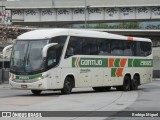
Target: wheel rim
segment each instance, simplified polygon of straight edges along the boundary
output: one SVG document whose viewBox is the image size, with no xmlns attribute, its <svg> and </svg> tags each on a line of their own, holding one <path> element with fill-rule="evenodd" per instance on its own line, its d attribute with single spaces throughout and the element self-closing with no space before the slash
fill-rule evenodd
<svg viewBox="0 0 160 120">
<path fill-rule="evenodd" d="M 124 87 L 128 90 L 129 90 L 129 86 L 130 86 L 129 80 L 125 80 L 124 85 Z"/>
<path fill-rule="evenodd" d="M 138 84 L 137 80 L 134 80 L 133 83 L 133 87 L 136 88 L 137 88 Z"/>
<path fill-rule="evenodd" d="M 71 89 L 71 83 L 67 81 L 66 84 L 66 90 L 69 92 Z"/>
</svg>

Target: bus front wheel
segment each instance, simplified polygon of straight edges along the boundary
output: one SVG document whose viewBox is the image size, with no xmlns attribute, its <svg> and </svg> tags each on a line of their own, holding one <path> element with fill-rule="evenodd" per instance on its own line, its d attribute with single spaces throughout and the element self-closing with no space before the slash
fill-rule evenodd
<svg viewBox="0 0 160 120">
<path fill-rule="evenodd" d="M 70 94 L 72 91 L 72 81 L 70 77 L 67 77 L 64 82 L 64 85 L 62 90 L 61 91 L 62 94 Z"/>
<path fill-rule="evenodd" d="M 40 90 L 31 90 L 31 92 L 35 95 L 40 95 L 42 91 Z"/>
</svg>

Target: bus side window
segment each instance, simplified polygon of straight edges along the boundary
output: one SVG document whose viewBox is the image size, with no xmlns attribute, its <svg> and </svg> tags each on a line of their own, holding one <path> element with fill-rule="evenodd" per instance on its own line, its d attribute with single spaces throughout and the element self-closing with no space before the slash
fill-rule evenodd
<svg viewBox="0 0 160 120">
<path fill-rule="evenodd" d="M 73 37 L 70 37 L 70 39 L 66 50 L 65 57 L 66 58 L 67 58 L 74 55 L 74 46 L 76 45 L 74 45 L 76 41 L 77 40 Z"/>
<path fill-rule="evenodd" d="M 109 40 L 100 39 L 99 42 L 98 47 L 99 55 L 110 55 L 111 53 L 111 45 Z"/>
<path fill-rule="evenodd" d="M 118 40 L 114 40 L 116 41 L 112 41 L 111 54 L 114 55 L 119 56 L 123 56 L 123 46 L 122 41 Z"/>
<path fill-rule="evenodd" d="M 66 52 L 66 56 L 69 56 L 67 57 L 74 55 L 74 49 L 72 45 L 70 45 L 69 47 L 68 45 Z"/>
<path fill-rule="evenodd" d="M 140 56 L 147 56 L 151 54 L 151 43 L 149 42 L 140 42 L 140 54 L 141 52 Z"/>
<path fill-rule="evenodd" d="M 71 36 L 66 50 L 65 57 L 66 58 L 70 57 L 71 56 L 81 54 L 81 53 L 82 49 L 81 51 L 82 42 L 82 38 L 80 37 L 75 37 Z"/>
<path fill-rule="evenodd" d="M 123 53 L 124 51 L 124 56 L 132 56 L 133 55 L 133 51 L 132 46 L 133 45 L 131 41 L 123 41 L 124 49 Z"/>
<path fill-rule="evenodd" d="M 56 53 L 56 49 L 55 51 L 54 47 L 52 47 L 48 49 L 47 56 L 47 67 L 55 67 L 53 66 L 57 64 L 57 60 L 56 57 L 57 59 Z"/>
</svg>

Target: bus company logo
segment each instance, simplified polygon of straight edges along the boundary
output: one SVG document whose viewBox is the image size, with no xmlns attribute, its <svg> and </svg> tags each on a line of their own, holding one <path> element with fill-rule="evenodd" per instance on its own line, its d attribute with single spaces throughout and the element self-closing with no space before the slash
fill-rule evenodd
<svg viewBox="0 0 160 120">
<path fill-rule="evenodd" d="M 29 78 L 29 76 L 19 76 L 19 79 L 26 80 L 30 79 Z"/>
<path fill-rule="evenodd" d="M 72 67 L 78 67 L 76 68 L 81 67 L 108 67 L 108 59 L 104 58 L 82 58 L 76 57 L 78 58 L 74 57 L 72 59 Z"/>
</svg>

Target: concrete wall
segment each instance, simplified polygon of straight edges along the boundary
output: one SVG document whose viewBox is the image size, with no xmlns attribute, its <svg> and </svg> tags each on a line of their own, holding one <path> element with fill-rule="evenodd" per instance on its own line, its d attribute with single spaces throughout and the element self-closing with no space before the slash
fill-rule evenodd
<svg viewBox="0 0 160 120">
<path fill-rule="evenodd" d="M 160 78 L 160 47 L 154 47 L 153 50 L 153 78 Z"/>
<path fill-rule="evenodd" d="M 33 9 L 29 8 L 24 9 L 24 8 L 11 9 L 12 21 L 14 22 L 18 21 L 27 22 L 44 22 L 48 21 L 53 22 L 66 21 L 70 22 L 81 21 L 85 21 L 85 13 L 86 15 L 86 20 L 89 21 L 112 21 L 116 20 L 120 21 L 125 20 L 147 20 L 160 19 L 160 7 L 125 7 L 117 8 L 111 7 L 113 8 L 107 7 L 105 8 L 101 7 L 95 8 L 97 7 L 89 7 L 86 11 L 86 13 L 84 8 L 48 8 L 38 9 L 40 8 Z"/>
</svg>

